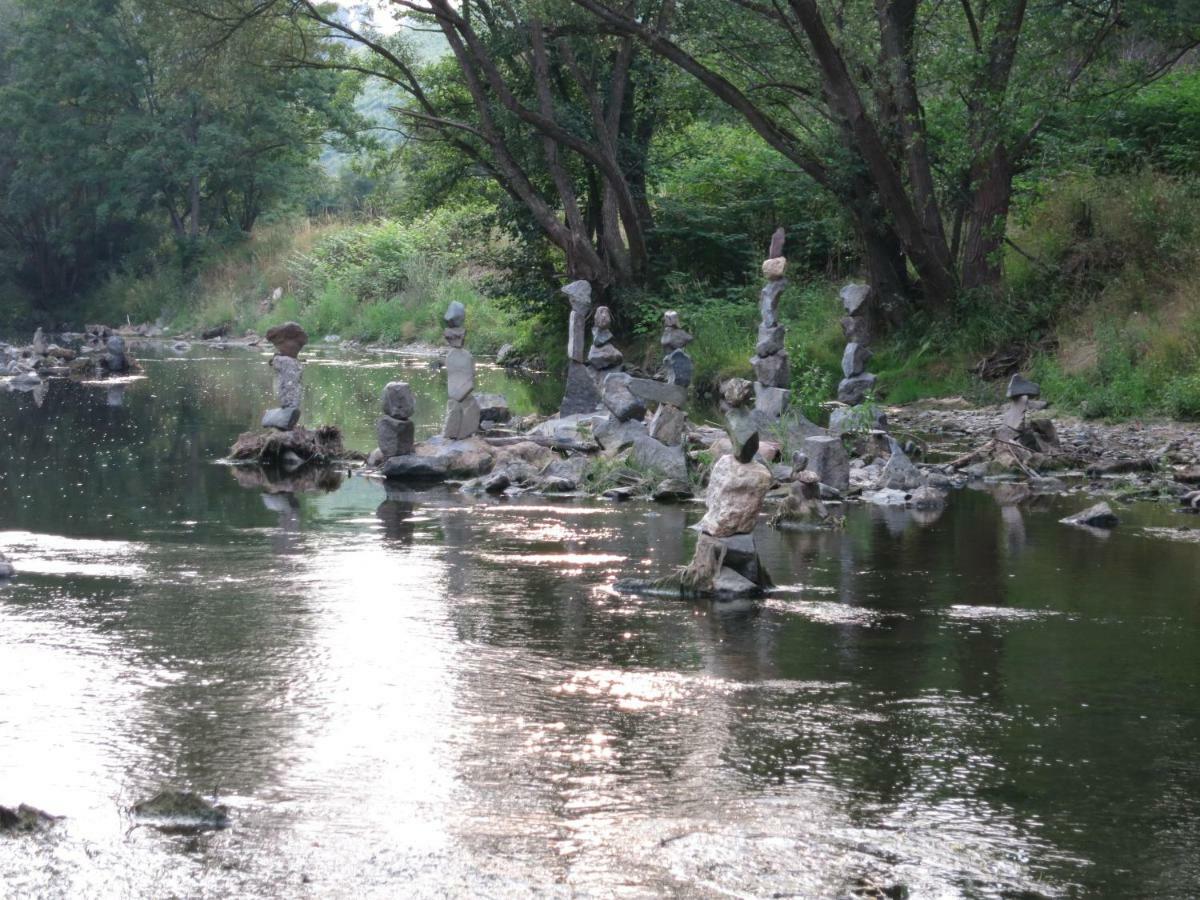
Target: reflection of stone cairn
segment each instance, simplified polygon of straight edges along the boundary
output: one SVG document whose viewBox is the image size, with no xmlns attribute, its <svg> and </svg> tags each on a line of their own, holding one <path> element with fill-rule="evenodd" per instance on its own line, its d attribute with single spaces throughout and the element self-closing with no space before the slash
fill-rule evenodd
<svg viewBox="0 0 1200 900">
<path fill-rule="evenodd" d="M 742 379 L 732 379 L 722 386 L 723 404 L 726 408 L 735 453 L 722 456 L 712 468 L 706 501 L 708 510 L 700 523 L 700 534 L 691 563 L 682 573 L 682 587 L 695 591 L 740 596 L 753 594 L 770 585 L 770 580 L 758 557 L 753 533 L 772 479 L 769 469 L 753 459 L 759 444 L 758 433 L 745 406 L 749 401 L 751 391 L 749 383 Z"/>
<path fill-rule="evenodd" d="M 130 367 L 126 351 L 126 346 L 124 338 L 118 335 L 108 337 L 106 343 L 107 353 L 104 360 L 106 371 L 115 373 L 127 371 Z"/>
<path fill-rule="evenodd" d="M 762 270 L 767 282 L 760 295 L 760 309 L 761 319 L 756 346 L 756 354 L 750 361 L 755 373 L 755 406 L 757 410 L 773 418 L 781 416 L 787 406 L 789 398 L 790 369 L 788 355 L 784 347 L 787 329 L 780 323 L 778 315 L 779 298 L 787 284 L 785 277 L 786 261 L 783 252 L 785 235 L 783 228 L 778 228 L 772 237 L 768 258 L 763 264 Z"/>
<path fill-rule="evenodd" d="M 301 415 L 302 391 L 302 366 L 298 359 L 298 355 L 308 341 L 308 335 L 300 325 L 294 322 L 287 322 L 269 329 L 265 337 L 272 343 L 276 351 L 270 362 L 274 375 L 274 385 L 277 407 L 269 410 L 263 416 L 262 427 L 287 431 L 296 427 Z"/>
<path fill-rule="evenodd" d="M 873 391 L 876 381 L 876 376 L 865 371 L 872 354 L 868 346 L 871 339 L 869 313 L 870 286 L 851 284 L 842 289 L 840 295 L 846 315 L 840 320 L 847 342 L 842 361 L 843 378 L 838 387 L 838 401 L 853 406 L 862 403 L 868 393 Z"/>
<path fill-rule="evenodd" d="M 397 456 L 405 455 L 413 452 L 414 444 L 414 424 L 411 418 L 415 409 L 415 399 L 409 384 L 404 382 L 391 382 L 385 386 L 382 396 L 382 406 L 383 416 L 377 420 L 377 434 L 379 450 L 384 460 Z"/>
<path fill-rule="evenodd" d="M 561 291 L 567 296 L 570 306 L 568 345 L 568 368 L 564 396 L 560 409 L 560 416 L 594 412 L 600 403 L 600 396 L 594 377 L 585 362 L 586 322 L 592 306 L 590 284 L 585 280 L 578 280 L 565 286 Z"/>
<path fill-rule="evenodd" d="M 666 353 L 664 357 L 664 366 L 668 383 L 676 385 L 685 389 L 690 385 L 694 369 L 693 361 L 684 349 L 694 338 L 679 326 L 679 317 L 677 311 L 666 311 L 663 317 L 664 330 L 661 339 L 661 345 Z M 681 444 L 686 428 L 686 415 L 680 406 L 664 401 L 658 407 L 649 426 L 649 435 L 667 446 Z"/>
<path fill-rule="evenodd" d="M 475 434 L 479 428 L 481 415 L 479 406 L 473 395 L 475 380 L 475 365 L 472 355 L 464 348 L 466 311 L 462 303 L 455 301 L 449 305 L 444 317 L 447 326 L 444 332 L 444 338 L 451 349 L 447 353 L 445 367 L 447 373 L 448 399 L 447 413 L 443 433 L 446 438 L 456 440 L 468 438 Z"/>
<path fill-rule="evenodd" d="M 592 345 L 587 356 L 587 364 L 593 369 L 595 382 L 599 384 L 606 372 L 620 367 L 623 361 L 623 353 L 612 343 L 613 335 L 611 331 L 612 319 L 610 309 L 604 305 L 596 308 L 593 320 L 593 336 Z"/>
</svg>

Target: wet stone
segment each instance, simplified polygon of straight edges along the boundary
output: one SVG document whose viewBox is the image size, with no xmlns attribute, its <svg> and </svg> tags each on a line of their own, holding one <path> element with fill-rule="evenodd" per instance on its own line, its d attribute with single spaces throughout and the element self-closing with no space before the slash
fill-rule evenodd
<svg viewBox="0 0 1200 900">
<path fill-rule="evenodd" d="M 682 349 L 678 349 L 664 356 L 664 366 L 668 383 L 687 387 L 691 382 L 694 375 L 694 363 L 690 356 Z"/>
<path fill-rule="evenodd" d="M 409 419 L 403 419 L 386 416 L 377 419 L 376 427 L 378 446 L 384 458 L 402 455 L 413 452 L 415 429 L 414 423 Z"/>
<path fill-rule="evenodd" d="M 382 396 L 382 411 L 385 415 L 401 419 L 411 418 L 415 411 L 415 397 L 411 387 L 407 382 L 394 381 L 387 384 L 384 389 Z"/>
</svg>

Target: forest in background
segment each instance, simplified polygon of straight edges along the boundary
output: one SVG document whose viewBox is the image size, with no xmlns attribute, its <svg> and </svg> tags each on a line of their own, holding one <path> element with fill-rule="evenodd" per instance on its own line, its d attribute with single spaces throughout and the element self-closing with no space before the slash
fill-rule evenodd
<svg viewBox="0 0 1200 900">
<path fill-rule="evenodd" d="M 653 365 L 660 312 L 674 307 L 693 333 L 701 386 L 749 370 L 761 260 L 774 227 L 786 228 L 791 288 L 783 295 L 795 389 L 808 412 L 833 395 L 840 365 L 837 289 L 849 280 L 869 280 L 878 295 L 875 371 L 889 403 L 954 392 L 985 400 L 998 389 L 971 372 L 986 357 L 1019 358 L 1059 404 L 1093 416 L 1200 415 L 1200 13 L 1189 0 L 916 0 L 624 2 L 565 0 L 392 3 L 397 27 L 379 30 L 347 8 L 298 0 L 203 0 L 189 4 L 140 0 L 0 0 L 0 327 L 159 320 L 173 331 L 226 323 L 243 330 L 294 317 L 315 335 L 394 343 L 434 338 L 449 300 L 469 305 L 471 345 L 484 352 L 509 342 L 554 370 L 563 363 L 566 279 L 589 278 L 613 310 L 630 359 Z"/>
</svg>

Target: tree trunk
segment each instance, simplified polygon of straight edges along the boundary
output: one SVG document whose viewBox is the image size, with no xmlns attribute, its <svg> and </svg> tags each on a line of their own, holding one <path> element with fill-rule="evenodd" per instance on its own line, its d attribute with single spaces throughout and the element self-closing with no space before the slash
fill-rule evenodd
<svg viewBox="0 0 1200 900">
<path fill-rule="evenodd" d="M 1006 149 L 1002 144 L 997 144 L 990 155 L 979 161 L 972 167 L 972 203 L 967 217 L 962 266 L 962 284 L 965 290 L 985 289 L 991 291 L 999 290 L 1003 269 L 1003 245 L 1012 192 L 1013 168 Z"/>
</svg>

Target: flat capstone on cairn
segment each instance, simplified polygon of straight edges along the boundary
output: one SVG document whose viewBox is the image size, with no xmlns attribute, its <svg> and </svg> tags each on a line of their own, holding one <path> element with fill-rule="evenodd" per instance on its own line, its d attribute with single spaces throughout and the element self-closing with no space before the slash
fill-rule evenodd
<svg viewBox="0 0 1200 900">
<path fill-rule="evenodd" d="M 678 311 L 670 310 L 663 314 L 664 329 L 660 341 L 665 353 L 663 363 L 667 384 L 675 385 L 684 389 L 685 393 L 691 382 L 695 365 L 685 349 L 694 339 L 692 335 L 680 327 Z M 680 445 L 687 431 L 687 418 L 682 406 L 665 400 L 659 404 L 649 425 L 649 435 L 665 445 Z"/>
<path fill-rule="evenodd" d="M 750 361 L 755 373 L 755 409 L 771 418 L 778 419 L 786 409 L 789 401 L 790 368 L 788 355 L 785 349 L 786 329 L 779 320 L 778 310 L 780 297 L 786 286 L 786 259 L 783 255 L 785 232 L 781 226 L 773 234 L 769 249 L 769 254 L 762 267 L 763 274 L 767 281 L 760 295 L 760 322 L 755 354 Z"/>
<path fill-rule="evenodd" d="M 464 347 L 466 311 L 461 302 L 455 301 L 449 305 L 444 317 L 446 325 L 443 335 L 449 347 L 445 362 L 447 378 L 448 402 L 443 434 L 448 440 L 459 440 L 470 438 L 479 430 L 481 413 L 478 403 L 473 395 L 475 384 L 475 365 L 473 357 Z"/>
<path fill-rule="evenodd" d="M 838 400 L 849 406 L 857 406 L 873 391 L 877 380 L 875 375 L 865 371 L 871 356 L 871 312 L 872 292 L 869 285 L 851 284 L 844 287 L 839 295 L 846 315 L 840 321 L 847 342 L 842 361 L 843 378 L 838 387 Z"/>
<path fill-rule="evenodd" d="M 266 337 L 276 351 L 269 362 L 274 374 L 274 389 L 277 405 L 265 413 L 261 422 L 262 428 L 271 428 L 282 431 L 291 431 L 300 421 L 303 392 L 302 379 L 302 366 L 297 357 L 308 341 L 308 335 L 299 324 L 289 321 L 267 330 Z"/>
<path fill-rule="evenodd" d="M 1045 418 L 1031 419 L 1026 416 L 1039 403 L 1040 386 L 1017 373 L 1011 377 L 1006 390 L 1006 402 L 1004 406 L 1001 425 L 995 433 L 1000 440 L 1020 444 L 1031 450 L 1042 453 L 1051 452 L 1058 447 L 1058 440 L 1052 420 Z"/>
<path fill-rule="evenodd" d="M 600 406 L 601 400 L 595 375 L 596 370 L 588 366 L 586 359 L 586 325 L 592 306 L 590 283 L 585 280 L 577 280 L 565 286 L 562 290 L 570 305 L 568 329 L 568 368 L 564 396 L 559 412 L 561 417 L 593 412 Z"/>
<path fill-rule="evenodd" d="M 753 390 L 744 379 L 731 379 L 722 386 L 722 397 L 734 452 L 723 456 L 713 465 L 706 499 L 707 511 L 700 523 L 700 533 L 691 563 L 680 573 L 681 588 L 684 593 L 722 597 L 745 597 L 757 595 L 772 584 L 758 556 L 753 533 L 772 482 L 771 472 L 755 458 L 759 445 L 759 435 L 747 408 Z"/>
</svg>

